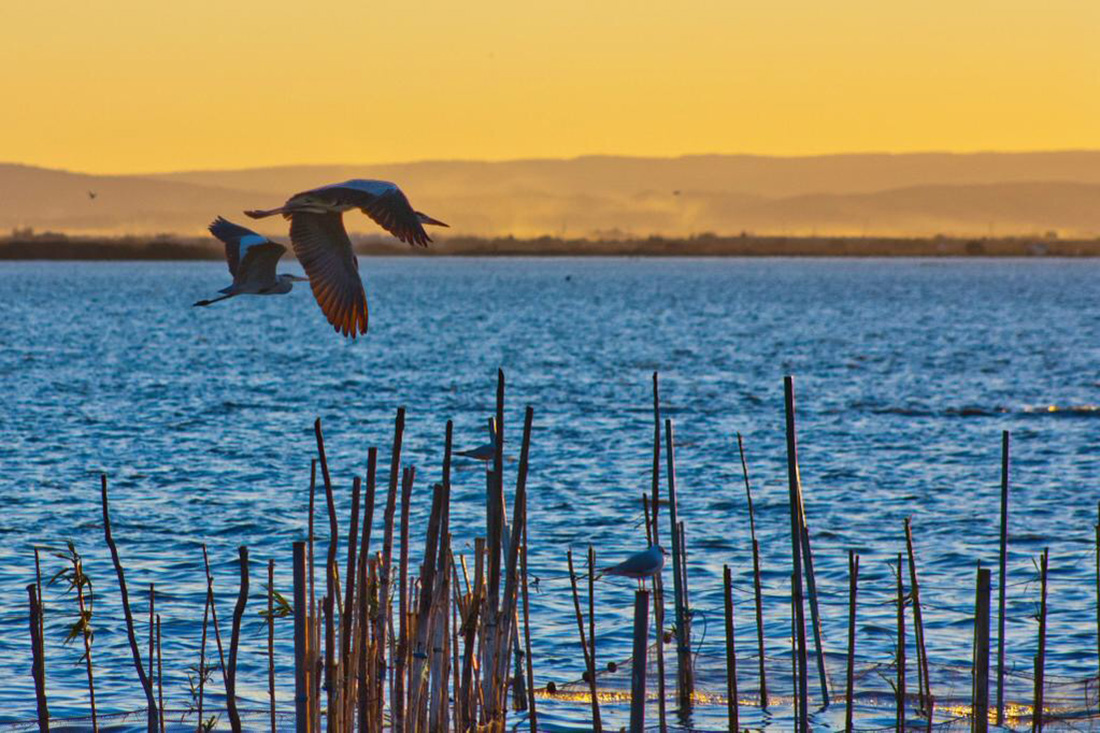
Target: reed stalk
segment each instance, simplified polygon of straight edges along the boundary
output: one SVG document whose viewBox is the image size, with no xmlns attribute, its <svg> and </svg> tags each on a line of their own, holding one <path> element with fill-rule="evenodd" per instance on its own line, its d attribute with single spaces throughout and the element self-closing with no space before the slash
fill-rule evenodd
<svg viewBox="0 0 1100 733">
<path fill-rule="evenodd" d="M 850 549 L 848 553 L 849 569 L 849 604 L 848 627 L 848 641 L 846 675 L 846 687 L 845 700 L 846 706 L 844 730 L 849 733 L 853 730 L 853 709 L 854 673 L 856 638 L 856 611 L 859 569 L 859 556 Z"/>
<path fill-rule="evenodd" d="M 112 534 L 110 520 L 107 481 L 106 474 L 101 474 L 101 500 L 104 525 L 105 541 L 109 548 L 118 581 L 126 625 L 128 640 L 134 664 L 147 701 L 147 720 L 148 730 L 152 733 L 156 731 L 159 720 L 157 712 L 158 708 L 153 694 L 151 681 L 143 668 L 141 657 L 136 638 L 123 567 Z M 43 672 L 43 690 L 44 688 L 44 670 Z"/>
<path fill-rule="evenodd" d="M 802 599 L 803 560 L 802 555 L 802 508 L 801 485 L 797 452 L 793 377 L 784 376 L 784 386 L 788 479 L 791 521 L 794 613 L 793 617 L 795 628 L 796 658 L 795 673 L 797 678 L 798 702 L 798 731 L 803 732 L 808 731 L 807 651 L 804 610 Z"/>
<path fill-rule="evenodd" d="M 999 727 L 1004 721 L 1004 684 L 1005 662 L 1005 617 L 1006 595 L 1007 541 L 1010 455 L 1010 434 L 1007 430 L 1002 432 L 1000 504 L 1000 538 L 998 600 L 997 678 L 996 707 L 996 723 Z"/>
<path fill-rule="evenodd" d="M 726 670 L 727 683 L 726 687 L 727 695 L 727 711 L 730 731 L 740 731 L 739 720 L 739 711 L 737 685 L 737 669 L 736 656 L 731 573 L 728 565 L 723 565 L 723 595 L 725 611 Z"/>
<path fill-rule="evenodd" d="M 746 495 L 750 525 L 750 535 L 752 546 L 755 613 L 759 666 L 760 705 L 765 710 L 768 706 L 767 686 L 765 665 L 766 657 L 765 650 L 762 595 L 762 586 L 760 572 L 759 546 L 755 533 L 755 520 L 751 489 L 742 436 L 738 431 L 737 436 L 738 446 Z"/>
</svg>

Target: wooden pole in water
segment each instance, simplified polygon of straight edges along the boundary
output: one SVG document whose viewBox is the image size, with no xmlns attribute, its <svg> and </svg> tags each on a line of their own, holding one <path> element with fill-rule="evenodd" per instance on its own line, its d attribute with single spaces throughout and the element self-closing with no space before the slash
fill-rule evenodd
<svg viewBox="0 0 1100 733">
<path fill-rule="evenodd" d="M 850 733 L 853 729 L 853 709 L 854 671 L 856 636 L 856 612 L 859 566 L 859 556 L 850 549 L 848 553 L 849 569 L 849 606 L 848 629 L 848 640 L 845 700 L 846 706 L 844 730 Z"/>
<path fill-rule="evenodd" d="M 1006 571 L 1007 559 L 1007 538 L 1010 454 L 1010 432 L 1006 430 L 1002 432 L 1000 518 L 999 590 L 998 603 L 997 677 L 996 708 L 996 723 L 999 727 L 1004 721 L 1004 694 L 1005 644 Z"/>
<path fill-rule="evenodd" d="M 693 686 L 692 661 L 690 650 L 690 638 L 688 630 L 688 615 L 683 578 L 683 561 L 678 529 L 679 528 L 675 472 L 674 427 L 671 419 L 665 419 L 666 464 L 668 487 L 668 501 L 670 521 L 670 535 L 672 546 L 677 653 L 677 685 L 679 705 L 682 710 L 690 709 Z"/>
<path fill-rule="evenodd" d="M 591 662 L 592 674 L 594 675 L 597 668 L 596 641 L 596 634 L 594 612 L 594 582 L 596 570 L 595 563 L 595 552 L 593 547 L 589 545 L 587 554 L 588 574 L 588 609 L 589 631 L 589 653 Z"/>
<path fill-rule="evenodd" d="M 107 476 L 101 473 L 101 500 L 104 523 L 105 540 L 110 550 L 118 581 L 126 625 L 128 639 L 134 664 L 147 700 L 147 724 L 149 732 L 155 731 L 159 720 L 156 703 L 152 690 L 151 682 L 143 667 L 134 629 L 133 619 L 129 603 L 123 567 L 111 531 L 107 483 Z"/>
<path fill-rule="evenodd" d="M 42 590 L 40 559 L 40 547 L 34 547 L 36 583 L 36 592 L 40 608 L 39 619 L 39 636 L 43 640 L 42 657 L 43 678 L 45 681 L 45 658 L 44 641 L 45 637 L 44 626 L 44 615 L 45 611 L 44 598 Z M 93 711 L 93 722 L 96 717 Z"/>
<path fill-rule="evenodd" d="M 666 698 L 663 627 L 664 617 L 663 580 L 659 573 L 654 579 L 654 590 L 653 594 L 657 668 L 659 733 L 667 733 L 666 713 Z M 653 458 L 651 480 L 652 497 L 651 501 L 652 513 L 652 542 L 659 545 L 659 483 L 661 440 L 661 419 L 659 393 L 659 376 L 656 370 L 653 374 L 653 404 L 654 426 Z"/>
<path fill-rule="evenodd" d="M 804 608 L 802 601 L 802 544 L 801 487 L 798 463 L 793 378 L 788 375 L 784 379 L 787 455 L 792 541 L 793 592 L 795 604 L 794 614 L 796 651 L 796 674 L 798 686 L 798 731 L 808 731 L 807 651 Z"/>
<path fill-rule="evenodd" d="M 914 631 L 917 654 L 918 688 L 919 710 L 925 714 L 929 714 L 929 702 L 932 698 L 922 612 L 919 586 L 910 518 L 906 518 L 904 522 L 910 583 L 910 596 L 912 600 L 914 620 Z"/>
<path fill-rule="evenodd" d="M 645 729 L 646 676 L 646 662 L 648 642 L 648 620 L 649 592 L 639 589 L 635 594 L 633 636 L 633 641 L 630 729 L 631 733 L 643 733 Z"/>
<path fill-rule="evenodd" d="M 276 729 L 275 698 L 274 655 L 274 613 L 273 606 L 274 584 L 274 560 L 269 558 L 268 565 L 267 602 L 268 640 L 268 685 L 270 720 L 270 733 L 275 733 Z"/>
<path fill-rule="evenodd" d="M 156 620 L 156 645 L 157 667 L 157 675 L 159 727 L 161 732 L 165 731 L 164 716 L 163 689 L 163 681 L 162 677 L 163 671 L 161 647 L 161 617 L 157 613 Z"/>
<path fill-rule="evenodd" d="M 979 567 L 977 575 L 975 614 L 973 683 L 972 706 L 972 732 L 977 733 L 985 733 L 988 729 L 989 679 L 989 658 L 991 573 L 989 569 Z"/>
<path fill-rule="evenodd" d="M 538 728 L 533 675 L 533 663 L 531 647 L 530 618 L 529 598 L 527 580 L 527 533 L 525 525 L 523 532 L 520 559 L 522 584 L 524 632 L 525 660 L 527 683 L 528 707 L 528 720 L 531 733 L 537 733 Z M 456 661 L 456 678 L 458 665 Z"/>
<path fill-rule="evenodd" d="M 1098 663 L 1100 665 L 1100 502 L 1098 502 L 1097 514 L 1098 518 L 1095 528 L 1096 578 L 1097 617 L 1096 615 L 1097 627 Z"/>
<path fill-rule="evenodd" d="M 204 613 L 201 637 L 200 652 L 200 661 L 198 671 L 199 682 L 198 689 L 198 703 L 197 710 L 198 716 L 197 733 L 203 733 L 203 715 L 204 693 L 204 686 L 206 674 L 205 653 L 205 649 L 207 638 L 207 628 L 210 606 L 210 598 L 208 592 L 205 599 Z"/>
<path fill-rule="evenodd" d="M 346 569 L 344 577 L 344 600 L 340 617 L 341 644 L 340 651 L 341 688 L 344 695 L 342 702 L 343 718 L 342 727 L 346 728 L 350 724 L 347 720 L 348 702 L 346 695 L 350 692 L 354 671 L 350 667 L 350 658 L 352 651 L 352 620 L 354 616 L 354 604 L 356 580 L 358 575 L 357 539 L 359 534 L 359 519 L 361 492 L 361 480 L 359 476 L 354 476 L 353 481 L 347 547 Z"/>
<path fill-rule="evenodd" d="M 43 733 L 49 733 L 49 714 L 46 694 L 43 644 L 41 616 L 42 612 L 41 605 L 36 585 L 32 583 L 27 585 L 29 605 L 29 617 L 32 653 L 32 675 L 35 687 L 38 729 Z"/>
<path fill-rule="evenodd" d="M 642 495 L 642 499 L 647 546 L 650 546 L 654 544 L 652 535 L 651 518 L 651 514 L 649 508 L 649 501 L 648 496 L 643 490 Z"/>
<path fill-rule="evenodd" d="M 309 700 L 310 690 L 308 670 L 308 651 L 307 592 L 306 544 L 300 541 L 293 543 L 293 577 L 294 623 L 295 677 L 295 731 L 308 733 L 311 729 Z"/>
<path fill-rule="evenodd" d="M 408 652 L 409 644 L 407 624 L 409 611 L 408 595 L 409 516 L 412 484 L 410 468 L 403 470 L 400 503 L 400 532 L 398 596 L 398 641 L 395 658 L 393 664 L 395 672 L 393 693 L 391 703 L 393 726 L 395 732 L 399 733 L 404 730 L 405 698 L 405 682 L 404 675 L 408 662 Z"/>
<path fill-rule="evenodd" d="M 1045 666 L 1047 623 L 1048 569 L 1049 548 L 1045 548 L 1042 553 L 1040 569 L 1041 591 L 1038 652 L 1036 659 L 1035 680 L 1035 686 L 1032 730 L 1037 733 L 1043 729 L 1043 716 L 1045 673 Z"/>
<path fill-rule="evenodd" d="M 155 585 L 150 582 L 149 588 L 148 623 L 148 673 L 150 681 L 154 680 L 155 671 Z"/>
<path fill-rule="evenodd" d="M 399 407 L 396 414 L 390 467 L 388 491 L 383 520 L 384 535 L 383 539 L 382 560 L 378 570 L 379 595 L 375 623 L 378 633 L 375 642 L 375 660 L 374 665 L 376 677 L 374 698 L 377 702 L 377 712 L 382 706 L 383 682 L 387 673 L 386 652 L 392 603 L 391 579 L 392 573 L 392 553 L 394 522 L 398 489 L 398 481 L 402 471 L 400 462 L 405 418 L 405 407 Z M 391 710 L 394 709 L 393 689 L 391 685 Z"/>
<path fill-rule="evenodd" d="M 242 729 L 235 695 L 237 663 L 241 625 L 249 593 L 249 552 L 246 546 L 239 546 L 240 582 L 239 593 L 232 620 L 229 659 L 229 666 L 227 672 L 227 707 L 232 729 L 237 733 Z"/>
<path fill-rule="evenodd" d="M 310 686 L 305 698 L 309 706 L 308 715 L 309 730 L 319 729 L 319 680 L 317 658 L 320 646 L 319 625 L 319 616 L 315 592 L 315 569 L 314 556 L 316 491 L 316 477 L 317 459 L 311 459 L 307 528 L 307 542 L 308 606 L 306 614 L 306 628 L 307 639 L 305 649 L 306 657 L 305 662 L 307 670 L 305 679 Z"/>
<path fill-rule="evenodd" d="M 896 603 L 897 607 L 897 625 L 896 682 L 895 690 L 896 696 L 896 729 L 899 733 L 903 733 L 906 729 L 906 661 L 905 630 L 905 597 L 902 570 L 902 555 L 898 552 L 896 569 L 897 587 Z"/>
<path fill-rule="evenodd" d="M 731 572 L 728 565 L 723 565 L 725 620 L 726 655 L 727 697 L 727 711 L 730 731 L 739 731 L 739 708 L 737 688 L 737 673 L 733 608 Z"/>
<path fill-rule="evenodd" d="M 737 436 L 739 452 L 745 486 L 750 524 L 750 534 L 752 546 L 755 608 L 759 664 L 760 704 L 762 708 L 766 709 L 768 705 L 767 687 L 765 665 L 766 658 L 765 649 L 762 604 L 762 587 L 760 574 L 759 545 L 755 535 L 754 512 L 747 466 L 741 433 L 737 432 Z"/>
<path fill-rule="evenodd" d="M 593 721 L 593 729 L 599 733 L 602 729 L 598 696 L 596 687 L 595 670 L 589 651 L 585 635 L 584 624 L 577 587 L 577 579 L 573 564 L 571 550 L 567 550 L 567 560 L 569 571 L 576 618 L 582 651 L 586 666 L 587 675 L 591 698 Z"/>
<path fill-rule="evenodd" d="M 807 596 L 811 614 L 811 626 L 816 654 L 820 688 L 822 699 L 822 707 L 827 709 L 830 699 L 825 664 L 825 655 L 823 647 L 816 581 L 809 532 L 803 506 L 801 513 L 802 552 L 804 560 Z"/>
</svg>

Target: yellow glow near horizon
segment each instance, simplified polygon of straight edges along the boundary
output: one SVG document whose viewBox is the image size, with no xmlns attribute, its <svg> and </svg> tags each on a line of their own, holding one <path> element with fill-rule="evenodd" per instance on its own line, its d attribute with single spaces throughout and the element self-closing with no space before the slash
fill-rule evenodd
<svg viewBox="0 0 1100 733">
<path fill-rule="evenodd" d="M 138 0 L 63 1 L 50 3 L 0 3 L 0 95 L 6 107 L 0 126 L 0 160 L 95 172 L 137 172 L 310 163 L 363 163 L 432 159 L 495 159 L 572 156 L 599 153 L 659 156 L 714 152 L 790 155 L 856 151 L 1023 150 L 1100 147 L 1100 4 L 1092 0 L 896 0 L 818 0 L 645 2 L 564 0 L 552 3 L 482 2 L 374 2 L 359 0 L 150 3 Z"/>
</svg>

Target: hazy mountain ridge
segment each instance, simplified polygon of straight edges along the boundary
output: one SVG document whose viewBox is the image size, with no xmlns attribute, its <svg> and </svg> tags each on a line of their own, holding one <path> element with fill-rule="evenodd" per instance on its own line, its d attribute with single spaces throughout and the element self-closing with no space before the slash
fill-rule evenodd
<svg viewBox="0 0 1100 733">
<path fill-rule="evenodd" d="M 292 166 L 224 171 L 193 171 L 135 176 L 99 176 L 0 163 L 0 231 L 18 227 L 107 234 L 171 232 L 198 234 L 216 214 L 240 220 L 243 208 L 274 206 L 296 191 L 357 176 L 398 180 L 417 207 L 453 225 L 445 234 L 600 237 L 752 232 L 790 234 L 1006 235 L 1056 231 L 1066 235 L 1092 237 L 1100 234 L 1100 150 L 1043 153 L 907 154 L 867 154 L 788 158 L 752 156 L 693 156 L 665 159 L 594 156 L 566 160 L 436 161 L 379 165 Z M 349 230 L 375 231 L 366 217 L 348 217 Z M 285 233 L 285 225 L 277 219 L 259 223 L 261 231 Z"/>
</svg>

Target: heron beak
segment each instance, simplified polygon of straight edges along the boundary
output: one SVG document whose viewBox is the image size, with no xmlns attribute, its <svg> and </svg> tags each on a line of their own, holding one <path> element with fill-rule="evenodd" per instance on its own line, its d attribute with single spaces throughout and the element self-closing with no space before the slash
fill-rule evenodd
<svg viewBox="0 0 1100 733">
<path fill-rule="evenodd" d="M 308 282 L 310 278 L 294 275 L 290 275 L 292 281 L 297 282 Z"/>
<path fill-rule="evenodd" d="M 419 218 L 421 223 L 431 225 L 449 228 L 449 225 L 420 212 L 418 212 Z"/>
</svg>

